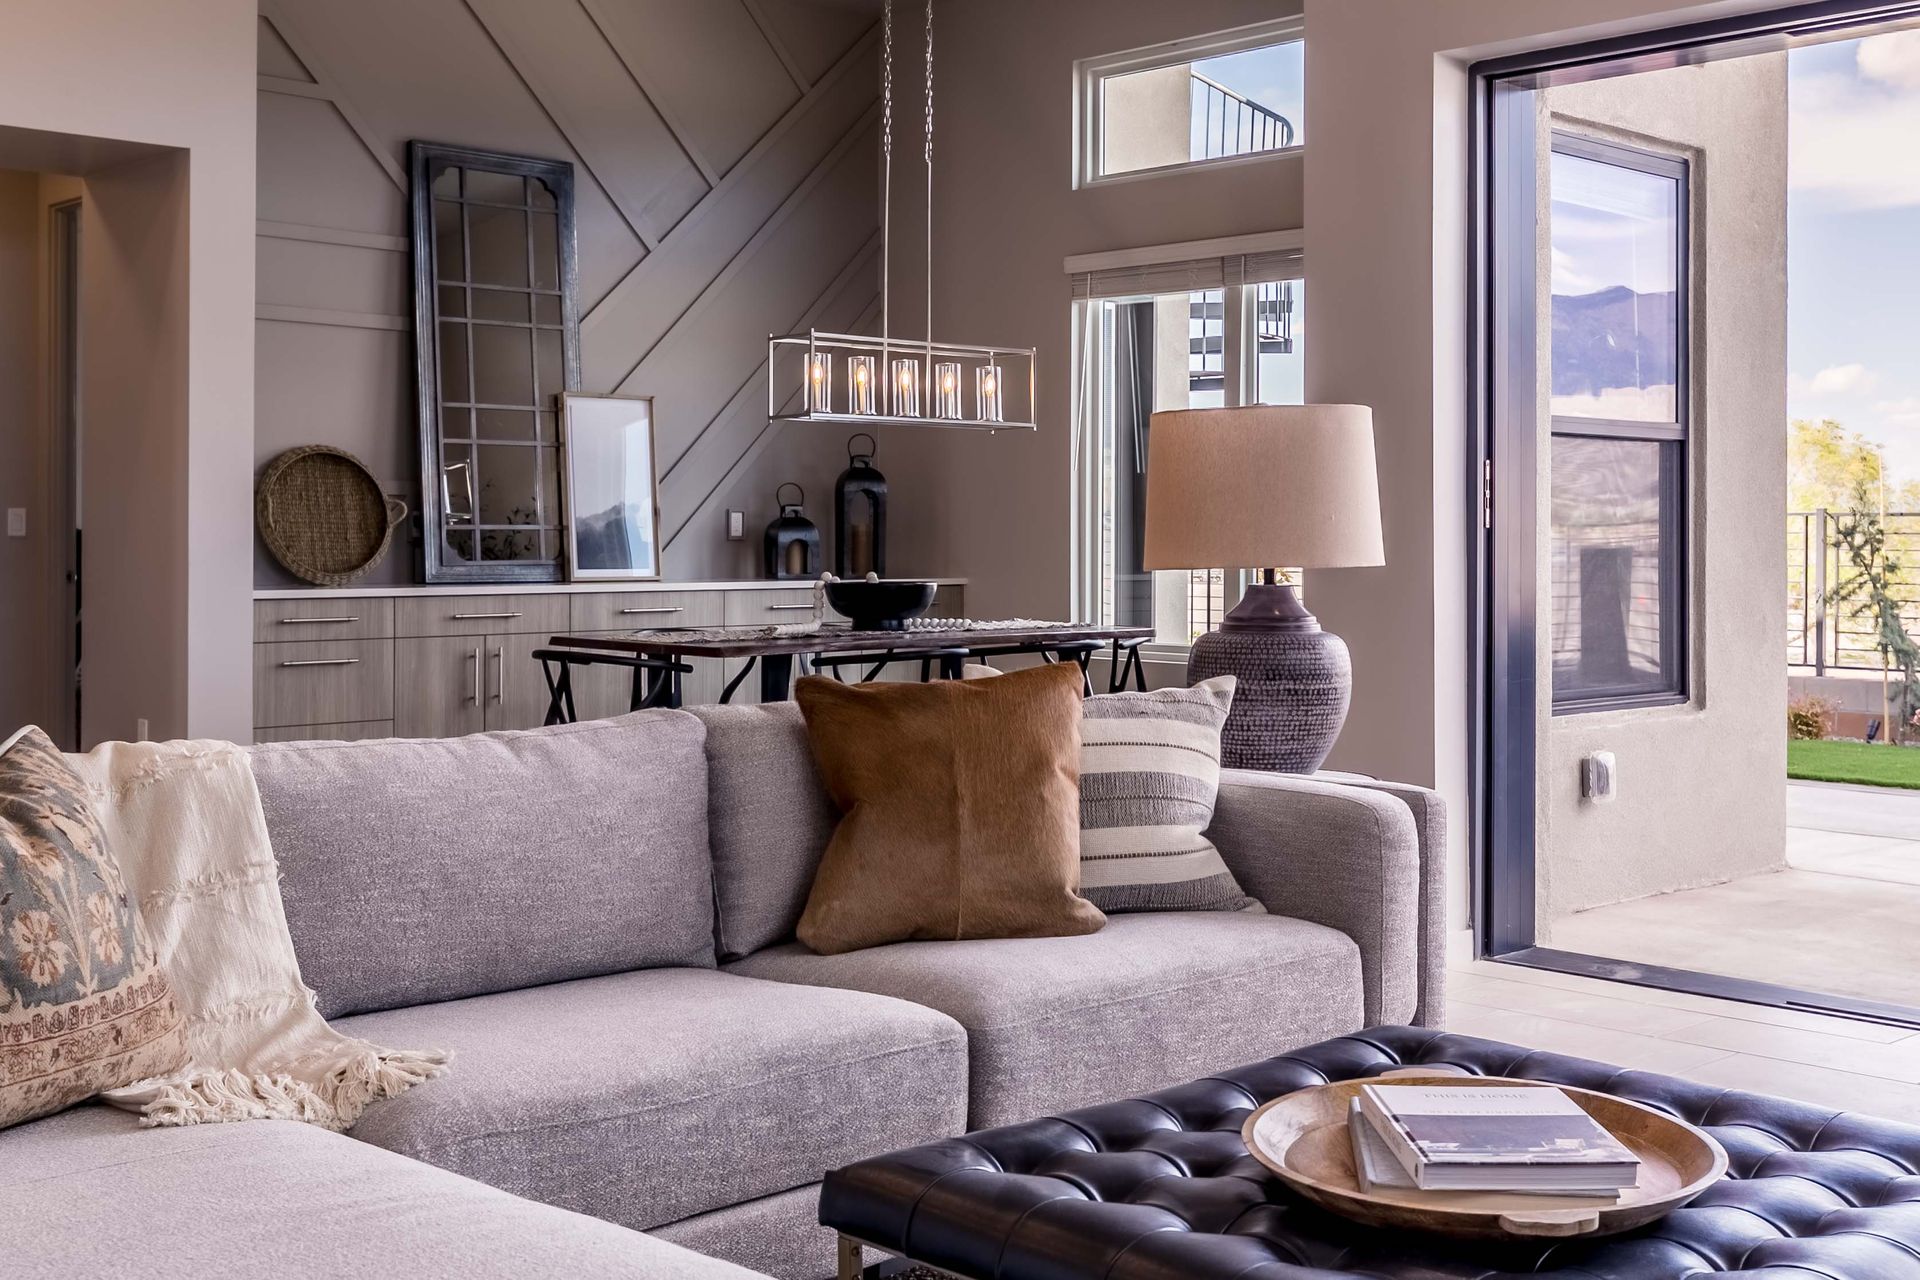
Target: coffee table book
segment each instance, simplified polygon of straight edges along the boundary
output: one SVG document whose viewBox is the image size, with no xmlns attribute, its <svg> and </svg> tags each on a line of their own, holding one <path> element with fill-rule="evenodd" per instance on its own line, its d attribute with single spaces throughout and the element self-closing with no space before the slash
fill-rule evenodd
<svg viewBox="0 0 1920 1280">
<path fill-rule="evenodd" d="M 1575 1191 L 1617 1190 L 1635 1185 L 1639 1159 L 1559 1089 L 1549 1086 L 1474 1088 L 1369 1083 L 1359 1091 L 1363 1115 L 1417 1186 L 1422 1190 Z"/>
<path fill-rule="evenodd" d="M 1351 1143 L 1355 1177 L 1362 1191 L 1414 1191 L 1418 1189 L 1413 1178 L 1400 1164 L 1385 1142 L 1363 1115 L 1359 1098 L 1350 1100 L 1347 1129 Z M 1616 1203 L 1622 1193 L 1616 1188 L 1579 1191 L 1558 1188 L 1542 1189 L 1514 1188 L 1512 1194 L 1562 1197 L 1574 1202 L 1595 1203 Z"/>
</svg>

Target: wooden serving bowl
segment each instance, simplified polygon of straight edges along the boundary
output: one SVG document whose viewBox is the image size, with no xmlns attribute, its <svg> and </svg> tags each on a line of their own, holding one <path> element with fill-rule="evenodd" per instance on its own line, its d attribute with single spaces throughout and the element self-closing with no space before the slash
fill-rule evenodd
<svg viewBox="0 0 1920 1280">
<path fill-rule="evenodd" d="M 1422 1072 L 1416 1070 L 1337 1082 L 1296 1091 L 1261 1106 L 1244 1123 L 1242 1137 L 1251 1153 L 1298 1194 L 1344 1217 L 1368 1224 L 1473 1238 L 1554 1237 L 1613 1234 L 1641 1226 L 1687 1204 L 1727 1172 L 1725 1150 L 1706 1132 L 1631 1100 L 1568 1086 L 1557 1086 L 1640 1158 L 1638 1186 L 1624 1190 L 1618 1200 L 1597 1202 L 1576 1197 L 1472 1191 L 1361 1190 L 1355 1174 L 1348 1125 L 1350 1101 L 1369 1083 L 1440 1085 L 1449 1087 L 1540 1086 L 1540 1081 Z"/>
</svg>

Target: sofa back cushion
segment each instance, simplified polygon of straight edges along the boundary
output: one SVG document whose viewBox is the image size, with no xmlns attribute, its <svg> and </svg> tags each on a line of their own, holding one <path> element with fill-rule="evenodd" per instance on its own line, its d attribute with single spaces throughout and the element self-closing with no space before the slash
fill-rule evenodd
<svg viewBox="0 0 1920 1280">
<path fill-rule="evenodd" d="M 713 902 L 707 830 L 707 780 L 702 723 L 681 711 L 648 711 L 608 720 L 451 739 L 274 744 L 254 748 L 253 764 L 280 872 L 289 927 L 303 973 L 327 1017 L 451 999 L 639 968 L 714 965 Z"/>
<path fill-rule="evenodd" d="M 699 706 L 690 710 L 705 723 L 709 778 L 709 820 L 718 920 L 719 958 L 730 961 L 793 938 L 816 871 L 839 817 L 818 775 L 804 720 L 796 702 L 760 705 Z"/>
</svg>

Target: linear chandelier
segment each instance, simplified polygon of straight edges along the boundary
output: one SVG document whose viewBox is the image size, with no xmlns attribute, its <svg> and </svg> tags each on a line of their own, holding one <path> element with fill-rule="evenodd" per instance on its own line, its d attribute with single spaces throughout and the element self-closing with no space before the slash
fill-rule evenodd
<svg viewBox="0 0 1920 1280">
<path fill-rule="evenodd" d="M 883 11 L 882 98 L 881 312 L 878 336 L 809 330 L 768 338 L 769 420 L 928 426 L 985 429 L 1035 429 L 1034 392 L 1035 349 L 940 342 L 933 340 L 933 0 L 926 3 L 925 78 L 925 337 L 918 339 L 895 337 L 891 330 L 891 194 L 893 161 L 894 51 L 893 0 L 885 0 Z"/>
</svg>

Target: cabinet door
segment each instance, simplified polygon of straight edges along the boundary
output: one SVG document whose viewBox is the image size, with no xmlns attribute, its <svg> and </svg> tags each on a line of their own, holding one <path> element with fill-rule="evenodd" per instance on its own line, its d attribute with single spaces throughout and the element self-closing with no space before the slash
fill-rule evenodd
<svg viewBox="0 0 1920 1280">
<path fill-rule="evenodd" d="M 486 699 L 485 727 L 489 730 L 538 728 L 544 724 L 549 702 L 549 696 L 541 664 L 531 656 L 535 650 L 548 647 L 548 637 L 544 635 L 491 635 L 486 637 L 484 686 Z M 582 707 L 582 718 L 588 718 Z"/>
<path fill-rule="evenodd" d="M 397 640 L 394 685 L 394 732 L 401 737 L 453 737 L 479 732 L 486 727 L 486 685 L 489 645 L 487 636 L 414 638 Z"/>
</svg>

